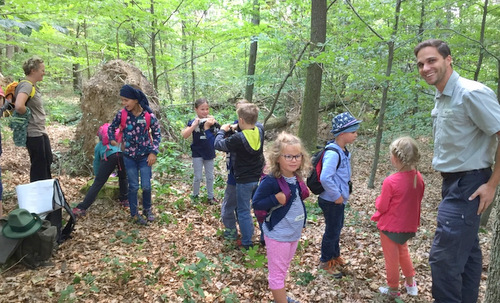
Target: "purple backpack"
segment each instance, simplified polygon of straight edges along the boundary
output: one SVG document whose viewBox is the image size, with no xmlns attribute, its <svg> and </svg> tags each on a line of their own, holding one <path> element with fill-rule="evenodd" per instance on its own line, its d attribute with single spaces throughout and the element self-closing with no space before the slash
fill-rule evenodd
<svg viewBox="0 0 500 303">
<path fill-rule="evenodd" d="M 287 182 L 286 181 L 282 175 L 277 181 L 281 191 L 285 194 L 287 203 L 291 197 L 291 192 Z M 297 180 L 299 184 L 300 190 L 300 195 L 302 200 L 305 200 L 310 194 L 309 190 L 307 186 L 301 178 L 297 176 Z M 256 216 L 259 223 L 263 223 L 265 219 L 268 214 L 268 212 L 264 210 L 254 210 L 255 216 Z M 263 176 L 261 179 L 262 180 Z"/>
</svg>

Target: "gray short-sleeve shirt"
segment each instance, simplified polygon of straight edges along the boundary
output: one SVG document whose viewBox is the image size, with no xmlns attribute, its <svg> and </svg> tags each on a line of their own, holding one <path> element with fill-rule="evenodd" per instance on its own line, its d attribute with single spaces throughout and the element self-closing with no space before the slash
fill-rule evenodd
<svg viewBox="0 0 500 303">
<path fill-rule="evenodd" d="M 435 97 L 435 106 L 431 114 L 433 122 L 434 144 L 434 155 L 432 163 L 436 170 L 442 172 L 459 172 L 492 167 L 497 146 L 497 138 L 495 134 L 500 130 L 500 107 L 495 94 L 491 89 L 481 83 L 460 77 L 454 70 L 443 91 L 437 91 Z"/>
<path fill-rule="evenodd" d="M 43 105 L 42 99 L 42 95 L 38 88 L 35 86 L 36 91 L 34 96 L 27 101 L 26 105 L 31 111 L 31 117 L 28 124 L 27 133 L 28 137 L 37 137 L 41 136 L 46 133 L 45 122 L 46 124 L 46 116 Z M 16 89 L 17 93 L 25 93 L 29 96 L 32 90 L 32 85 L 27 82 L 23 81 L 18 84 Z"/>
</svg>

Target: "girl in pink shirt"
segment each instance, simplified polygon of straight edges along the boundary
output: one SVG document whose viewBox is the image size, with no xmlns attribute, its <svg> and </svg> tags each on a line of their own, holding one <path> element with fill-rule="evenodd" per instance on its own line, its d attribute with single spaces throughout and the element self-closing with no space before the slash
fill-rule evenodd
<svg viewBox="0 0 500 303">
<path fill-rule="evenodd" d="M 415 169 L 420 157 L 416 141 L 409 137 L 401 137 L 390 144 L 390 159 L 397 172 L 391 175 L 384 180 L 381 193 L 377 198 L 375 204 L 377 210 L 370 220 L 377 221 L 377 227 L 380 232 L 380 237 L 384 255 L 388 286 L 379 288 L 379 292 L 395 297 L 399 296 L 399 269 L 400 265 L 405 277 L 405 287 L 409 295 L 416 296 L 419 292 L 414 278 L 415 272 L 408 250 L 407 240 L 414 237 L 420 223 L 421 203 L 425 187 L 421 174 Z"/>
</svg>

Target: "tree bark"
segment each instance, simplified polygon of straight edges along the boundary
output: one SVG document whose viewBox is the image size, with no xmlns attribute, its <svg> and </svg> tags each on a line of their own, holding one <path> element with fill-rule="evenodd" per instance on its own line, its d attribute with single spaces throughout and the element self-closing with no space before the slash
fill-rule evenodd
<svg viewBox="0 0 500 303">
<path fill-rule="evenodd" d="M 487 13 L 488 4 L 488 0 L 485 0 L 484 6 L 483 8 L 483 12 L 481 25 L 480 36 L 479 43 L 480 41 L 480 49 L 479 56 L 474 75 L 474 80 L 478 82 L 478 79 L 484 55 L 484 51 L 483 46 L 484 40 L 485 28 Z"/>
<path fill-rule="evenodd" d="M 256 61 L 257 57 L 258 41 L 258 36 L 252 36 L 251 40 L 249 58 L 248 68 L 247 75 L 247 82 L 245 92 L 245 98 L 251 103 L 253 99 L 253 94 L 255 79 Z M 260 23 L 260 7 L 259 0 L 253 0 L 252 24 L 257 27 Z"/>
<path fill-rule="evenodd" d="M 155 8 L 154 4 L 154 0 L 151 0 L 150 5 L 150 13 L 153 17 L 153 20 L 151 22 L 151 27 L 152 31 L 151 32 L 150 42 L 151 46 L 151 58 L 152 72 L 153 86 L 156 91 L 158 91 L 157 65 L 156 58 L 156 37 L 157 33 L 156 28 L 156 19 L 154 18 Z"/>
<path fill-rule="evenodd" d="M 385 110 L 386 110 L 388 96 L 388 92 L 391 80 L 386 80 L 384 85 L 383 92 L 378 120 L 378 128 L 376 140 L 374 159 L 370 175 L 368 184 L 368 188 L 374 188 L 374 181 L 377 169 L 384 125 Z M 387 66 L 385 76 L 389 79 L 392 71 L 392 67 L 394 58 L 394 42 L 393 40 L 398 30 L 399 17 L 401 5 L 402 0 L 397 0 L 396 3 L 395 16 L 395 20 L 393 28 L 391 40 L 387 42 L 388 46 L 388 51 Z"/>
<path fill-rule="evenodd" d="M 500 210 L 499 206 L 494 208 L 495 220 L 493 230 L 491 231 L 493 235 L 491 245 L 490 262 L 488 272 L 487 284 L 487 288 L 484 303 L 493 303 L 500 302 L 500 287 L 498 287 L 498 281 L 500 278 Z"/>
<path fill-rule="evenodd" d="M 312 0 L 311 9 L 311 33 L 310 56 L 312 62 L 308 65 L 307 70 L 304 97 L 298 134 L 307 150 L 311 151 L 316 149 L 318 118 L 318 111 L 320 100 L 322 81 L 322 64 L 314 62 L 314 58 L 323 51 L 326 38 L 327 12 L 327 5 L 326 0 Z"/>
</svg>

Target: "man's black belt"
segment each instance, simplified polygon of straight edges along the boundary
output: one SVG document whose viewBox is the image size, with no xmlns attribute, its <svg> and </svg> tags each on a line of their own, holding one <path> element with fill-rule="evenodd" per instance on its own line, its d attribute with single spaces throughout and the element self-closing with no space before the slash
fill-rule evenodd
<svg viewBox="0 0 500 303">
<path fill-rule="evenodd" d="M 490 171 L 491 173 L 491 168 L 487 167 L 489 168 L 478 169 L 460 172 L 456 172 L 450 173 L 442 172 L 440 173 L 443 179 L 456 179 L 465 176 L 465 175 L 482 173 L 483 172 Z"/>
</svg>

